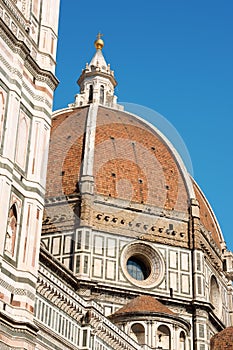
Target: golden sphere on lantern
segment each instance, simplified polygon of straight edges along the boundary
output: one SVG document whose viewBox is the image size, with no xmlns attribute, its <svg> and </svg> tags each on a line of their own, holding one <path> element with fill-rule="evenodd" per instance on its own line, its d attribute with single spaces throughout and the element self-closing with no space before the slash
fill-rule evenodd
<svg viewBox="0 0 233 350">
<path fill-rule="evenodd" d="M 101 51 L 104 45 L 104 41 L 100 38 L 104 35 L 100 33 L 98 33 L 97 38 L 94 43 L 95 46 L 98 51 L 99 48 Z"/>
</svg>

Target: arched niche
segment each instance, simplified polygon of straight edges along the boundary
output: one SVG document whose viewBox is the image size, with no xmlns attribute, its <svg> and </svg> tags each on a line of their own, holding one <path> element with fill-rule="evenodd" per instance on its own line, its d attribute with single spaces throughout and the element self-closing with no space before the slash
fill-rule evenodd
<svg viewBox="0 0 233 350">
<path fill-rule="evenodd" d="M 18 131 L 17 139 L 16 154 L 16 163 L 24 170 L 26 165 L 27 155 L 28 142 L 29 130 L 29 118 L 21 111 L 19 120 Z"/>
<path fill-rule="evenodd" d="M 210 281 L 210 296 L 209 294 L 211 304 L 215 307 L 215 311 L 219 314 L 220 314 L 222 306 L 222 302 L 221 298 L 219 285 L 215 276 L 213 275 L 212 274 Z"/>
<path fill-rule="evenodd" d="M 140 323 L 135 323 L 131 326 L 131 330 L 130 334 L 132 338 L 138 342 L 138 344 L 142 345 L 145 344 L 145 330 L 144 326 Z"/>
<path fill-rule="evenodd" d="M 186 343 L 186 337 L 184 331 L 181 331 L 179 337 L 179 350 L 186 350 L 185 341 Z"/>
<path fill-rule="evenodd" d="M 171 335 L 169 327 L 168 327 L 164 325 L 160 325 L 157 330 L 157 347 L 162 349 L 165 350 L 169 350 L 171 347 Z"/>
</svg>

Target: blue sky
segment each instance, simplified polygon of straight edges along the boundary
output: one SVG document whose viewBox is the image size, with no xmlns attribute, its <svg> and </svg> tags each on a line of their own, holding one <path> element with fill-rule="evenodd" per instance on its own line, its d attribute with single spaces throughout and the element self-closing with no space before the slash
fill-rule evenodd
<svg viewBox="0 0 233 350">
<path fill-rule="evenodd" d="M 232 180 L 233 176 L 233 56 L 233 0 L 166 0 L 124 1 L 110 2 L 105 0 L 97 2 L 91 1 L 61 0 L 59 38 L 56 75 L 61 82 L 55 93 L 54 110 L 65 107 L 74 100 L 74 95 L 79 92 L 76 82 L 86 62 L 90 61 L 95 51 L 93 43 L 99 30 L 104 34 L 105 46 L 103 50 L 106 60 L 114 71 L 118 84 L 116 91 L 119 101 L 141 105 L 158 112 L 174 126 L 185 143 L 191 157 L 194 177 L 205 194 L 214 210 L 221 227 L 229 249 L 233 250 L 232 225 L 231 218 L 233 210 L 232 200 L 233 196 Z M 149 120 L 156 125 L 156 117 Z"/>
</svg>

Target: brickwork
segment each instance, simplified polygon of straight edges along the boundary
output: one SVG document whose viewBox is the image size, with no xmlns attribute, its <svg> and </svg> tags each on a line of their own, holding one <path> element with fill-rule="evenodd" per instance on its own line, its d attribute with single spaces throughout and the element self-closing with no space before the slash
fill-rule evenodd
<svg viewBox="0 0 233 350">
<path fill-rule="evenodd" d="M 154 312 L 166 314 L 174 315 L 174 312 L 154 298 L 155 297 L 147 296 L 143 296 L 143 295 L 134 299 L 130 302 L 118 310 L 117 310 L 113 316 L 116 315 L 131 313 L 138 312 L 152 313 Z"/>
<path fill-rule="evenodd" d="M 128 114 L 120 111 L 113 111 L 100 107 L 98 111 L 95 145 L 96 150 L 94 167 L 96 178 L 95 184 L 97 192 L 101 194 L 147 204 L 155 205 L 170 210 L 175 209 L 181 211 L 186 211 L 188 199 L 184 182 L 179 169 L 172 153 L 165 144 L 163 140 L 151 129 L 145 124 Z"/>
<path fill-rule="evenodd" d="M 86 120 L 86 116 L 88 111 L 88 107 L 84 108 L 80 108 L 74 111 L 72 110 L 60 114 L 52 119 L 52 129 L 49 153 L 47 179 L 47 197 L 51 197 L 74 194 L 78 192 L 78 186 L 77 186 L 80 176 L 80 169 L 82 162 L 84 131 Z"/>
<path fill-rule="evenodd" d="M 175 210 L 187 212 L 188 206 L 188 198 L 186 188 L 180 170 L 172 153 L 158 135 L 148 127 L 129 115 L 119 111 L 115 112 L 103 107 L 98 109 L 97 126 L 96 130 L 94 164 L 95 188 L 96 193 L 115 198 L 119 198 L 135 202 L 153 205 L 170 210 Z M 78 185 L 82 163 L 86 118 L 88 107 L 84 108 L 78 108 L 74 111 L 65 111 L 53 118 L 48 167 L 47 190 L 47 197 L 63 195 L 68 195 L 79 192 Z"/>
<path fill-rule="evenodd" d="M 218 333 L 211 338 L 211 345 L 210 349 L 213 350 L 233 350 L 233 327 L 229 327 Z"/>
</svg>

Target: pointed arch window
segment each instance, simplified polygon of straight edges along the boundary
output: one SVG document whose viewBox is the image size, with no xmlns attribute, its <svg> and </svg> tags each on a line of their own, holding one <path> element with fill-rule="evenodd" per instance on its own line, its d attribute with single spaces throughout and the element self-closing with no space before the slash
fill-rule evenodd
<svg viewBox="0 0 233 350">
<path fill-rule="evenodd" d="M 22 110 L 19 118 L 18 131 L 17 138 L 16 157 L 16 163 L 24 170 L 25 170 L 27 155 L 28 142 L 29 130 L 29 119 Z"/>
<path fill-rule="evenodd" d="M 104 104 L 104 87 L 102 84 L 100 87 L 100 93 L 99 100 L 100 104 Z"/>
<path fill-rule="evenodd" d="M 4 92 L 0 90 L 0 141 L 1 141 L 3 130 L 4 119 L 5 103 L 5 96 Z"/>
<path fill-rule="evenodd" d="M 90 85 L 89 88 L 89 96 L 88 103 L 92 103 L 93 101 L 93 85 Z"/>
<path fill-rule="evenodd" d="M 12 257 L 14 255 L 16 238 L 17 226 L 18 219 L 18 215 L 16 203 L 14 203 L 10 208 L 8 216 L 8 223 L 6 235 L 5 247 L 5 251 L 9 253 Z"/>
</svg>

